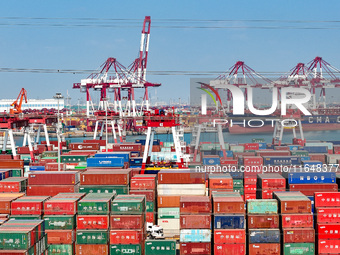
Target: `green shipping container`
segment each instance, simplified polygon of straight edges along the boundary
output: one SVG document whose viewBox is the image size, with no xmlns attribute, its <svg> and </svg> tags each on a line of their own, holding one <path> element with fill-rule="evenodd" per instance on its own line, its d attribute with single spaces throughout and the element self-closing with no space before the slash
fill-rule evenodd
<svg viewBox="0 0 340 255">
<path fill-rule="evenodd" d="M 49 245 L 48 250 L 48 254 L 51 255 L 73 255 L 75 254 L 73 249 L 73 245 L 71 244 L 52 244 L 54 245 Z"/>
<path fill-rule="evenodd" d="M 161 219 L 179 219 L 180 217 L 180 208 L 174 207 L 172 208 L 158 208 L 158 218 Z"/>
<path fill-rule="evenodd" d="M 45 221 L 45 229 L 50 230 L 73 230 L 76 226 L 76 217 L 75 215 L 71 216 L 67 215 L 58 215 L 52 216 L 54 215 L 50 215 L 48 216 L 44 216 L 43 218 Z"/>
<path fill-rule="evenodd" d="M 81 215 L 106 215 L 110 213 L 110 205 L 112 201 L 112 200 L 115 196 L 115 193 L 90 193 L 78 202 L 78 214 Z"/>
<path fill-rule="evenodd" d="M 255 199 L 253 200 L 248 200 L 247 203 L 247 208 L 248 214 L 277 214 L 278 212 L 278 204 L 276 199 Z"/>
<path fill-rule="evenodd" d="M 241 187 L 234 187 L 233 190 L 235 193 L 239 193 L 240 195 L 244 195 L 244 187 L 243 186 Z"/>
<path fill-rule="evenodd" d="M 146 240 L 145 243 L 145 255 L 176 255 L 176 241 L 174 240 Z"/>
<path fill-rule="evenodd" d="M 294 156 L 299 156 L 308 157 L 309 155 L 308 151 L 296 150 L 298 151 L 291 151 L 291 155 Z"/>
<path fill-rule="evenodd" d="M 142 252 L 141 245 L 137 244 L 130 244 L 126 245 L 120 244 L 110 245 L 110 255 L 127 255 L 125 254 L 134 255 L 142 255 Z"/>
<path fill-rule="evenodd" d="M 76 235 L 76 243 L 79 244 L 108 244 L 109 242 L 108 231 L 98 230 L 77 230 Z"/>
<path fill-rule="evenodd" d="M 295 254 L 302 255 L 314 255 L 315 253 L 315 244 L 313 243 L 285 243 L 284 246 L 284 255 L 297 255 Z"/>
<path fill-rule="evenodd" d="M 264 143 L 265 141 L 265 139 L 263 138 L 252 138 L 252 143 Z"/>
<path fill-rule="evenodd" d="M 146 211 L 149 212 L 154 212 L 155 210 L 155 206 L 154 202 L 147 201 L 146 204 Z"/>
<path fill-rule="evenodd" d="M 0 230 L 0 241 L 1 239 L 0 245 L 0 249 L 7 250 L 5 249 L 14 250 L 25 250 L 29 249 L 32 245 L 31 244 L 31 231 L 27 230 L 15 230 L 3 229 L 5 230 Z"/>
<path fill-rule="evenodd" d="M 21 169 L 12 169 L 11 172 L 11 176 L 14 177 L 22 177 L 23 175 L 23 170 Z"/>
<path fill-rule="evenodd" d="M 113 214 L 140 214 L 145 212 L 146 211 L 146 207 L 145 196 L 137 196 L 123 195 L 119 195 L 112 201 L 111 212 Z"/>
<path fill-rule="evenodd" d="M 128 194 L 129 190 L 129 186 L 127 185 L 121 185 L 103 186 L 86 185 L 82 186 L 82 184 L 79 189 L 79 192 L 90 193 L 115 193 L 115 191 L 117 195 L 124 195 Z"/>
<path fill-rule="evenodd" d="M 243 180 L 239 179 L 234 179 L 233 181 L 233 185 L 234 189 L 236 187 L 240 188 L 238 187 L 243 187 L 244 185 L 243 184 Z"/>
<path fill-rule="evenodd" d="M 51 157 L 57 157 L 58 155 L 58 151 L 44 151 L 41 155 L 42 158 Z"/>
</svg>

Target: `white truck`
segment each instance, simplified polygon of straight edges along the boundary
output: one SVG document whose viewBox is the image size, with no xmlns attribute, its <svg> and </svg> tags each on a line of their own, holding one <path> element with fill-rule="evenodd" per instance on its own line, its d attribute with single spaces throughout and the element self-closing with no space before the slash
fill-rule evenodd
<svg viewBox="0 0 340 255">
<path fill-rule="evenodd" d="M 153 224 L 148 222 L 147 225 L 147 230 L 148 238 L 153 239 L 164 239 L 164 237 L 163 228 L 161 226 L 157 225 L 153 225 Z"/>
</svg>

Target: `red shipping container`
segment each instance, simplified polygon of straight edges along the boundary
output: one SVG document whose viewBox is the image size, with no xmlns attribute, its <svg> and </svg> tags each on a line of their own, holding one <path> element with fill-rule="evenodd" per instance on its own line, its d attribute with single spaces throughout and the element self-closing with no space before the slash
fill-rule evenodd
<svg viewBox="0 0 340 255">
<path fill-rule="evenodd" d="M 156 195 L 156 191 L 154 190 L 130 190 L 129 194 L 132 195 L 145 195 L 146 197 L 146 201 L 151 202 L 155 201 Z"/>
<path fill-rule="evenodd" d="M 245 192 L 244 197 L 244 199 L 245 201 L 253 199 L 256 199 L 256 194 L 246 194 Z"/>
<path fill-rule="evenodd" d="M 213 209 L 214 213 L 234 213 L 232 214 L 239 213 L 245 213 L 244 202 L 241 197 L 214 197 L 213 200 Z"/>
<path fill-rule="evenodd" d="M 256 185 L 251 185 L 247 184 L 245 185 L 244 186 L 244 193 L 247 194 L 256 194 L 256 189 L 257 189 Z"/>
<path fill-rule="evenodd" d="M 79 192 L 79 184 L 75 185 L 33 185 L 27 186 L 26 195 L 29 196 L 54 196 L 59 194 L 60 193 L 75 193 Z"/>
<path fill-rule="evenodd" d="M 27 146 L 28 147 L 24 146 L 26 147 L 17 147 L 17 154 L 30 154 L 29 147 Z"/>
<path fill-rule="evenodd" d="M 289 146 L 276 146 L 273 148 L 277 151 L 289 151 Z"/>
<path fill-rule="evenodd" d="M 285 228 L 287 229 L 283 229 L 283 242 L 286 243 L 314 243 L 315 241 L 315 232 L 314 228 Z"/>
<path fill-rule="evenodd" d="M 180 213 L 183 214 L 192 214 L 207 213 L 211 213 L 212 211 L 211 199 L 209 197 L 203 196 L 181 196 L 180 201 Z"/>
<path fill-rule="evenodd" d="M 245 229 L 215 229 L 214 232 L 214 244 L 234 244 L 232 243 L 239 244 L 245 244 L 246 240 L 246 234 Z"/>
<path fill-rule="evenodd" d="M 85 244 L 87 245 L 79 244 L 75 244 L 75 254 L 78 255 L 87 255 L 91 254 L 100 255 L 105 255 L 109 254 L 109 246 L 105 244 Z"/>
<path fill-rule="evenodd" d="M 253 177 L 245 177 L 244 180 L 244 185 L 256 185 L 257 183 L 257 177 L 255 176 Z"/>
<path fill-rule="evenodd" d="M 19 160 L 9 159 L 11 160 L 5 159 L 0 159 L 0 169 L 23 169 L 24 167 L 24 160 Z"/>
<path fill-rule="evenodd" d="M 42 158 L 41 160 L 40 158 L 40 163 L 46 164 L 49 163 L 57 163 L 57 159 L 51 158 Z"/>
<path fill-rule="evenodd" d="M 32 200 L 27 200 L 26 196 L 22 199 L 19 198 L 11 203 L 11 214 L 14 215 L 41 215 L 43 214 L 44 202 L 50 198 L 47 196 L 40 196 L 36 197 L 32 197 L 30 199 Z"/>
<path fill-rule="evenodd" d="M 259 150 L 261 151 L 257 151 L 256 154 L 258 156 L 266 157 L 269 156 L 291 156 L 290 151 L 269 151 Z"/>
<path fill-rule="evenodd" d="M 71 150 L 71 151 L 63 153 L 63 155 L 74 155 L 78 156 L 81 155 L 90 156 L 94 156 L 97 152 L 97 150 Z"/>
<path fill-rule="evenodd" d="M 184 169 L 186 170 L 161 170 L 158 174 L 158 184 L 204 184 L 205 182 L 205 173 L 195 172 L 189 169 Z"/>
<path fill-rule="evenodd" d="M 245 255 L 246 253 L 246 248 L 245 244 L 215 244 L 214 247 L 214 255 Z"/>
<path fill-rule="evenodd" d="M 98 150 L 100 149 L 100 145 L 97 143 L 70 143 L 68 147 L 69 149 L 74 150 Z"/>
<path fill-rule="evenodd" d="M 155 212 L 146 212 L 146 222 L 153 223 L 155 226 L 156 222 Z"/>
<path fill-rule="evenodd" d="M 233 160 L 235 159 L 220 159 L 220 164 L 223 166 L 238 166 L 238 161 L 237 159 Z"/>
<path fill-rule="evenodd" d="M 340 223 L 331 223 L 327 224 L 317 224 L 317 227 L 318 239 L 340 239 Z"/>
<path fill-rule="evenodd" d="M 210 178 L 209 176 L 209 189 L 233 189 L 233 180 L 229 175 L 229 179 L 228 177 L 223 177 L 222 175 L 217 178 Z"/>
<path fill-rule="evenodd" d="M 338 185 L 336 184 L 291 184 L 290 183 L 289 188 L 291 191 L 299 191 L 305 195 L 308 196 L 314 196 L 314 193 L 317 192 L 334 192 L 338 191 Z"/>
<path fill-rule="evenodd" d="M 157 205 L 159 208 L 172 207 L 180 207 L 180 196 L 176 196 L 167 195 L 163 196 L 157 196 Z"/>
<path fill-rule="evenodd" d="M 189 255 L 210 255 L 211 253 L 211 243 L 180 243 L 180 254 Z"/>
<path fill-rule="evenodd" d="M 141 214 L 142 215 L 111 215 L 110 218 L 110 228 L 113 229 L 139 229 L 143 228 L 144 224 L 145 215 Z"/>
<path fill-rule="evenodd" d="M 115 151 L 142 151 L 142 146 L 141 144 L 131 143 L 124 143 L 120 144 L 112 144 L 112 150 Z M 153 150 L 155 148 L 157 148 L 157 146 L 153 146 Z M 160 147 L 159 150 L 160 152 Z"/>
<path fill-rule="evenodd" d="M 282 228 L 313 228 L 313 214 L 282 214 Z"/>
<path fill-rule="evenodd" d="M 231 189 L 210 189 L 209 191 L 209 195 L 210 199 L 212 197 L 214 193 L 223 192 L 232 192 L 235 190 Z"/>
<path fill-rule="evenodd" d="M 244 143 L 244 145 L 243 145 L 245 150 L 259 150 L 259 143 Z"/>
<path fill-rule="evenodd" d="M 263 158 L 260 156 L 243 156 L 243 162 L 244 166 L 262 166 L 263 164 Z"/>
<path fill-rule="evenodd" d="M 180 215 L 180 228 L 183 229 L 211 229 L 211 215 L 209 214 L 207 215 L 202 214 L 198 215 Z"/>
<path fill-rule="evenodd" d="M 9 154 L 0 154 L 0 160 L 12 160 L 13 159 L 13 155 Z"/>
<path fill-rule="evenodd" d="M 139 177 L 134 177 L 131 179 L 130 188 L 132 190 L 138 190 L 142 189 L 149 190 L 155 190 L 156 186 L 156 183 L 155 179 L 150 178 L 146 177 L 145 178 Z"/>
<path fill-rule="evenodd" d="M 142 244 L 145 238 L 145 231 L 144 229 L 134 230 L 127 230 L 129 229 L 120 230 L 114 229 L 116 230 L 110 230 L 110 244 Z"/>
<path fill-rule="evenodd" d="M 73 244 L 73 243 L 75 240 L 75 230 L 45 230 L 45 232 L 47 235 L 47 240 L 48 244 Z"/>
<path fill-rule="evenodd" d="M 45 166 L 45 171 L 58 171 L 58 163 L 46 163 Z M 63 172 L 66 168 L 66 164 L 62 163 L 60 163 L 60 168 Z"/>
<path fill-rule="evenodd" d="M 259 187 L 261 187 L 263 189 L 279 189 L 286 188 L 286 181 L 284 177 L 279 174 L 274 173 L 264 173 L 266 174 L 262 174 L 258 175 L 258 180 Z"/>
<path fill-rule="evenodd" d="M 255 244 L 249 244 L 249 255 L 280 255 L 280 244 L 278 243 L 259 243 Z"/>
<path fill-rule="evenodd" d="M 83 140 L 84 143 L 96 143 L 100 145 L 101 146 L 106 146 L 106 140 Z"/>
<path fill-rule="evenodd" d="M 108 229 L 109 227 L 109 216 L 105 215 L 77 215 L 77 229 Z"/>
<path fill-rule="evenodd" d="M 318 192 L 316 193 L 315 194 L 315 206 L 316 208 L 321 207 L 340 207 L 340 192 Z"/>
<path fill-rule="evenodd" d="M 340 223 L 340 207 L 320 207 L 316 209 L 317 213 L 316 214 L 317 219 L 317 223 Z"/>
<path fill-rule="evenodd" d="M 310 158 L 310 160 L 321 161 L 324 165 L 326 162 L 326 156 L 325 154 L 309 153 L 308 155 Z"/>
<path fill-rule="evenodd" d="M 47 215 L 73 215 L 77 213 L 77 204 L 78 198 L 73 199 L 75 198 L 61 199 L 63 200 L 53 198 L 45 202 L 44 207 L 44 214 Z"/>
<path fill-rule="evenodd" d="M 89 170 L 82 173 L 81 172 L 80 180 L 80 184 L 83 185 L 127 185 L 129 182 L 130 174 L 131 170 L 127 169 L 119 169 L 112 171 L 112 169 L 110 170 Z"/>
<path fill-rule="evenodd" d="M 26 188 L 27 182 L 27 178 L 21 177 L 20 176 L 18 180 L 17 176 L 12 178 L 8 179 L 7 178 L 1 181 L 0 182 L 0 192 L 24 192 Z M 22 186 L 22 182 L 24 179 L 24 183 Z M 13 181 L 13 180 L 17 180 L 18 181 Z M 15 178 L 17 179 L 14 179 Z"/>
<path fill-rule="evenodd" d="M 277 214 L 269 215 L 265 214 L 263 215 L 248 215 L 247 224 L 248 222 L 248 229 L 264 229 L 275 228 L 279 228 L 279 215 Z"/>
<path fill-rule="evenodd" d="M 15 198 L 0 198 L 0 213 L 3 214 L 11 214 L 11 201 L 15 200 L 13 199 Z"/>
<path fill-rule="evenodd" d="M 318 253 L 319 255 L 324 254 L 340 254 L 340 240 L 319 240 L 318 243 Z"/>
<path fill-rule="evenodd" d="M 340 145 L 333 145 L 334 154 L 340 154 Z"/>
<path fill-rule="evenodd" d="M 78 171 L 69 171 L 65 172 L 53 171 L 49 172 L 41 171 L 36 171 L 33 173 L 29 173 L 28 178 L 28 185 L 73 185 L 78 183 L 79 181 L 80 176 Z"/>
</svg>

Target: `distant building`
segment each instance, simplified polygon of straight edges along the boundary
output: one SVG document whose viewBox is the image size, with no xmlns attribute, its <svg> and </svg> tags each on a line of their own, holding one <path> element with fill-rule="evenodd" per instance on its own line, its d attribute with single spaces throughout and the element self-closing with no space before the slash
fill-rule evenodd
<svg viewBox="0 0 340 255">
<path fill-rule="evenodd" d="M 27 104 L 23 102 L 22 105 L 22 110 L 30 109 L 34 109 L 39 110 L 46 108 L 49 109 L 53 109 L 51 108 L 57 109 L 58 107 L 58 100 L 56 99 L 29 99 Z M 1 99 L 0 102 L 0 112 L 9 112 L 10 108 L 12 108 L 11 105 L 16 99 Z M 59 108 L 62 109 L 65 107 L 64 100 L 65 99 L 60 99 L 59 102 Z"/>
</svg>

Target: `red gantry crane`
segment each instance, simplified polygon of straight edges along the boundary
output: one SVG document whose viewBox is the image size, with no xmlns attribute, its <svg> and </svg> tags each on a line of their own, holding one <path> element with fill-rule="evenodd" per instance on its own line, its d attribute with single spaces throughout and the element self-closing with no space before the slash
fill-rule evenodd
<svg viewBox="0 0 340 255">
<path fill-rule="evenodd" d="M 23 88 L 22 88 L 17 98 L 10 106 L 15 107 L 10 109 L 10 114 L 18 114 L 22 113 L 22 109 L 21 109 L 23 101 L 23 99 L 25 99 L 25 103 L 27 103 L 27 91 Z"/>
</svg>

